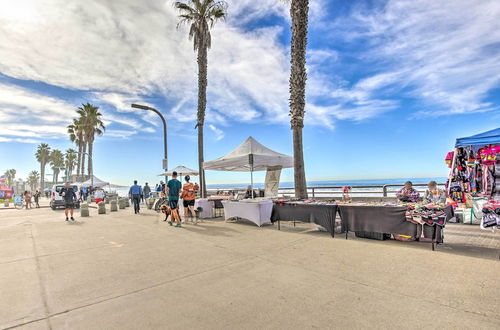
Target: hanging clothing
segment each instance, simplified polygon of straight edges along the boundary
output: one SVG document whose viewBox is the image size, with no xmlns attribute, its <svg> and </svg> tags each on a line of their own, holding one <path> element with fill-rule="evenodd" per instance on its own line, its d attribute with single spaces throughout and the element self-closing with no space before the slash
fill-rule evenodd
<svg viewBox="0 0 500 330">
<path fill-rule="evenodd" d="M 493 174 L 494 172 L 494 165 L 484 165 L 483 163 L 482 168 L 482 195 L 487 198 L 489 198 L 492 196 L 494 184 L 495 184 L 495 178 Z"/>
</svg>

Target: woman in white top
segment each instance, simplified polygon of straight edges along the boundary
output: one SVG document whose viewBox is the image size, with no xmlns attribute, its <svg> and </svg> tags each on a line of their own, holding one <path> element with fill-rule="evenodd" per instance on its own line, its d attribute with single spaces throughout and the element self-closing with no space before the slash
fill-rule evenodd
<svg viewBox="0 0 500 330">
<path fill-rule="evenodd" d="M 424 202 L 433 203 L 445 203 L 446 201 L 446 195 L 444 191 L 444 190 L 438 188 L 437 185 L 436 181 L 431 181 L 428 183 L 428 187 L 425 192 L 423 200 Z"/>
<path fill-rule="evenodd" d="M 103 189 L 99 187 L 95 189 L 94 195 L 96 204 L 99 204 L 99 202 L 104 201 L 105 193 L 104 195 L 104 190 L 101 190 Z"/>
</svg>

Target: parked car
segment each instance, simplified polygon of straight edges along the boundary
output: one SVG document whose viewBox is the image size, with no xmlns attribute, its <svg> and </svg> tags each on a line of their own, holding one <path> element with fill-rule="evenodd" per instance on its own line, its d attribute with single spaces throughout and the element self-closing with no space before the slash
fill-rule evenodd
<svg viewBox="0 0 500 330">
<path fill-rule="evenodd" d="M 63 187 L 64 189 L 64 184 L 59 184 L 57 185 L 53 185 L 51 191 L 50 203 L 50 207 L 54 210 L 59 207 L 65 207 L 65 203 L 63 198 L 60 194 Z M 75 208 L 79 208 L 80 206 L 80 194 L 79 187 L 76 185 L 72 185 L 74 191 L 77 197 L 77 199 L 75 202 Z"/>
</svg>

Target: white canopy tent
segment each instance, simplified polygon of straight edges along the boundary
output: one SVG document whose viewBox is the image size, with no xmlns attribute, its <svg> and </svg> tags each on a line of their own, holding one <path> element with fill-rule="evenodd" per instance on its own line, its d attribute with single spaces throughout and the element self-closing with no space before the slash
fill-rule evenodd
<svg viewBox="0 0 500 330">
<path fill-rule="evenodd" d="M 109 182 L 106 182 L 100 179 L 95 176 L 92 177 L 94 178 L 91 178 L 81 183 L 78 183 L 82 186 L 86 186 L 101 187 L 108 185 L 109 185 Z"/>
<path fill-rule="evenodd" d="M 253 137 L 249 137 L 238 147 L 226 155 L 213 161 L 203 162 L 204 170 L 228 171 L 251 172 L 251 185 L 253 190 L 253 172 L 267 170 L 271 168 L 274 169 L 289 168 L 293 167 L 293 157 L 276 152 L 264 146 L 258 142 Z"/>
<path fill-rule="evenodd" d="M 194 170 L 181 165 L 176 167 L 175 168 L 164 173 L 157 175 L 160 176 L 172 176 L 172 174 L 174 171 L 178 173 L 178 175 L 182 176 L 185 175 L 196 175 L 196 176 L 200 173 L 196 170 Z"/>
</svg>

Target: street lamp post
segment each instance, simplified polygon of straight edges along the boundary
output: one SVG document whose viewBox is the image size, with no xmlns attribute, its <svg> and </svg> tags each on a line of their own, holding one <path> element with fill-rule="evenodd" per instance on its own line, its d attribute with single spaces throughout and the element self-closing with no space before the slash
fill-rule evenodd
<svg viewBox="0 0 500 330">
<path fill-rule="evenodd" d="M 139 109 L 152 111 L 156 113 L 161 119 L 163 123 L 164 134 L 164 156 L 163 165 L 165 172 L 168 170 L 168 165 L 167 144 L 167 126 L 166 121 L 163 115 L 156 109 L 148 106 L 136 104 L 132 104 L 131 107 Z M 168 180 L 168 176 L 165 176 L 165 182 L 166 184 Z"/>
</svg>

